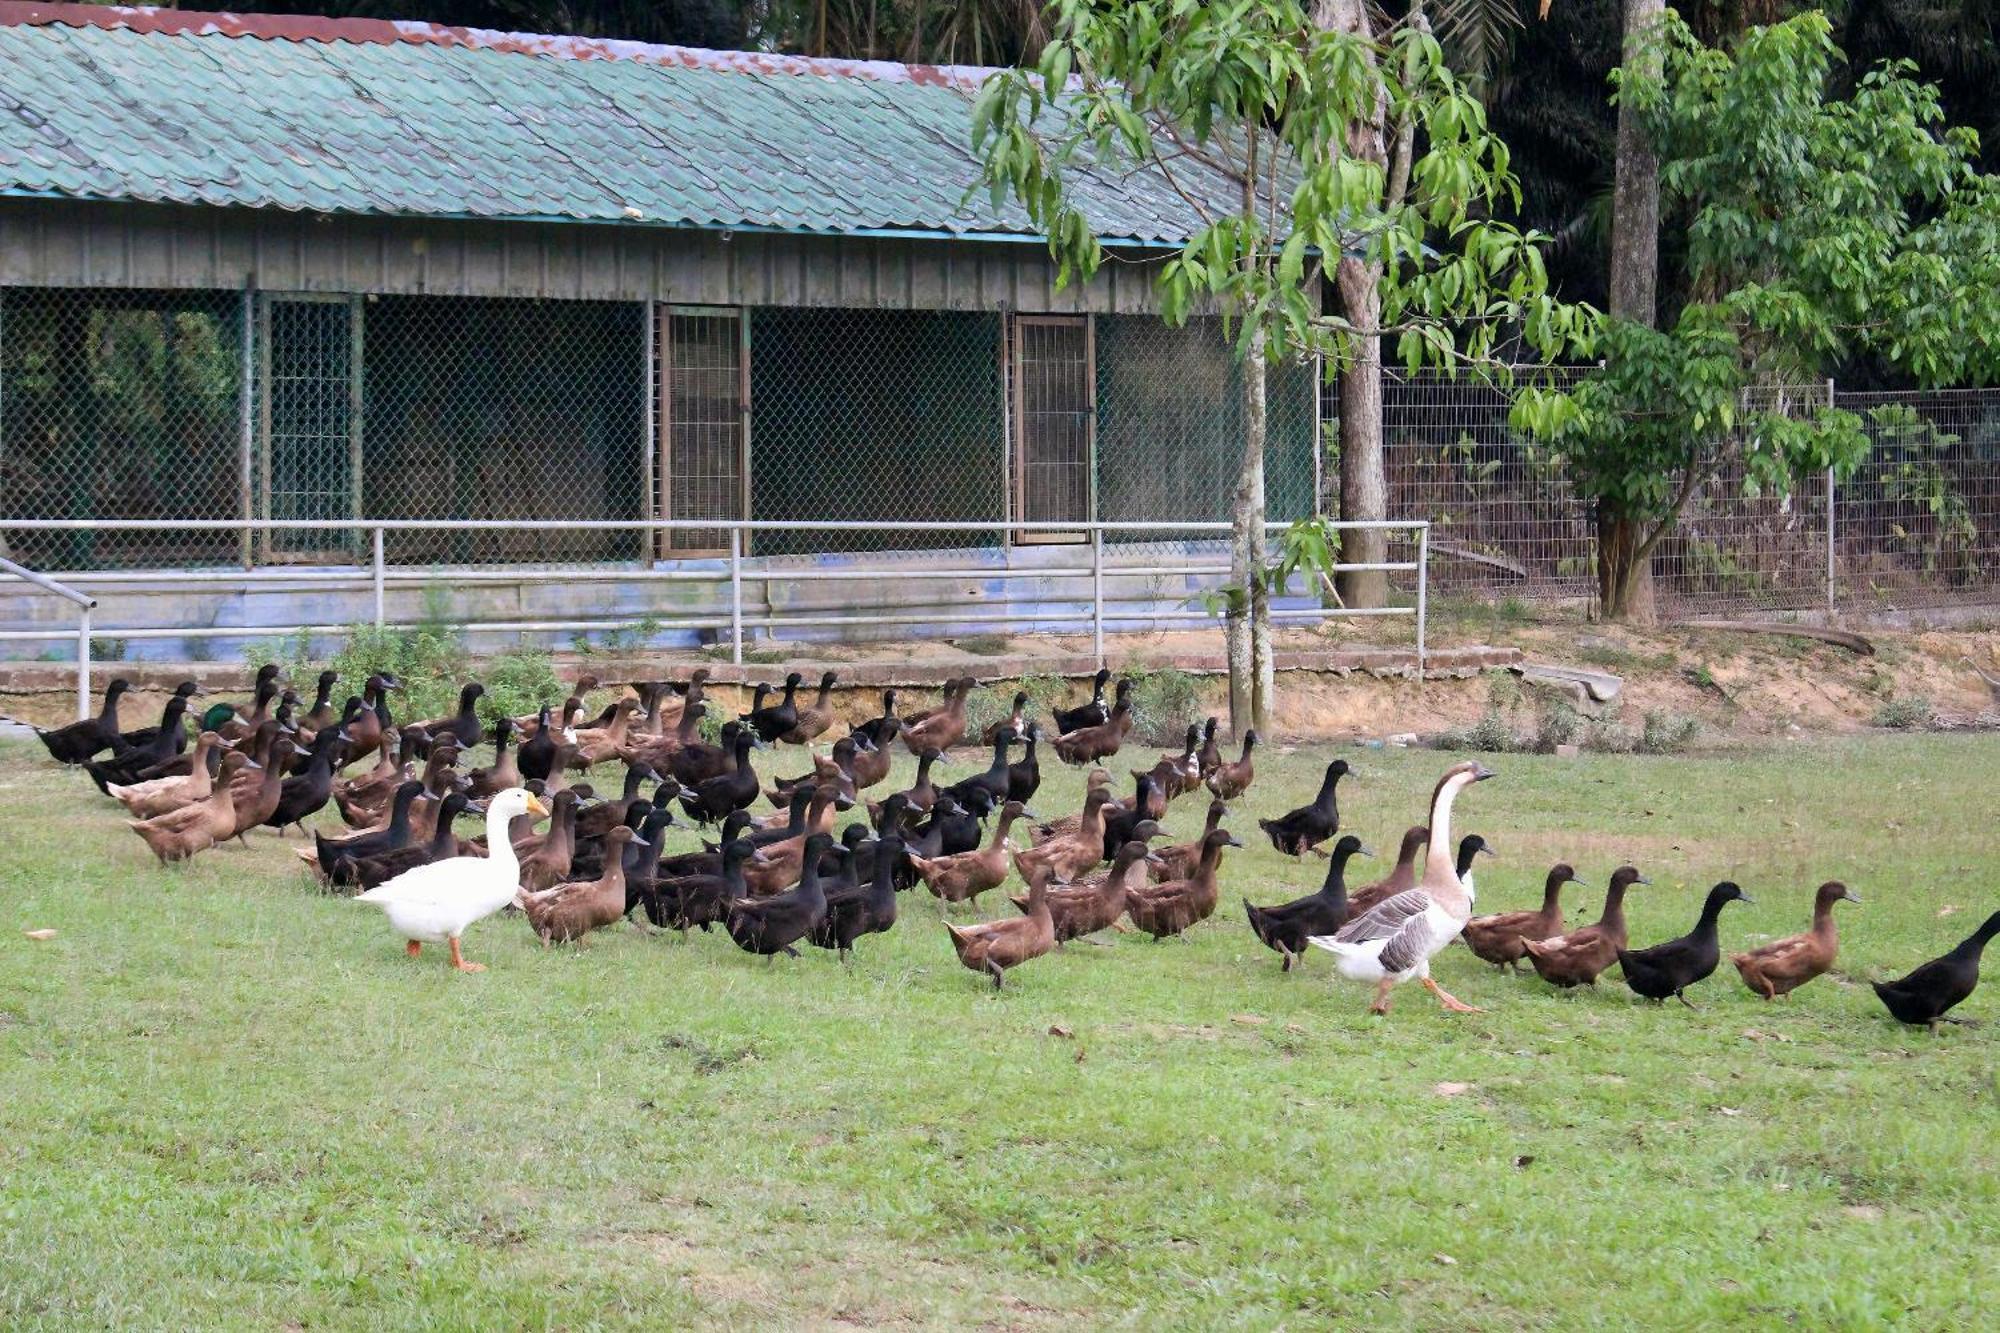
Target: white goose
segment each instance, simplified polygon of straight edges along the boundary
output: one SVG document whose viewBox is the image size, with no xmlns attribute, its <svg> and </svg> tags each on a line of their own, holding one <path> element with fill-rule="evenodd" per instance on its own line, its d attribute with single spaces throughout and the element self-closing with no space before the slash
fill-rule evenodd
<svg viewBox="0 0 2000 1333">
<path fill-rule="evenodd" d="M 1473 783 L 1496 775 L 1476 762 L 1465 762 L 1448 770 L 1435 789 L 1431 804 L 1430 831 L 1424 871 L 1415 887 L 1389 897 L 1343 927 L 1333 936 L 1312 936 L 1308 942 L 1334 954 L 1336 971 L 1350 979 L 1377 983 L 1371 1013 L 1387 1014 L 1392 987 L 1416 976 L 1449 1012 L 1482 1012 L 1450 995 L 1429 976 L 1429 960 L 1457 937 L 1471 913 L 1473 895 L 1469 878 L 1462 881 L 1457 873 L 1450 833 L 1451 808 L 1459 792 Z"/>
<path fill-rule="evenodd" d="M 521 787 L 504 789 L 489 800 L 486 811 L 487 857 L 454 857 L 415 867 L 357 896 L 356 900 L 381 906 L 393 928 L 408 941 L 407 954 L 416 958 L 425 942 L 450 944 L 452 966 L 461 971 L 484 971 L 483 965 L 464 960 L 459 946 L 463 931 L 471 924 L 505 908 L 519 892 L 519 862 L 508 835 L 510 821 L 521 814 L 544 816 L 549 812 L 537 797 Z"/>
</svg>

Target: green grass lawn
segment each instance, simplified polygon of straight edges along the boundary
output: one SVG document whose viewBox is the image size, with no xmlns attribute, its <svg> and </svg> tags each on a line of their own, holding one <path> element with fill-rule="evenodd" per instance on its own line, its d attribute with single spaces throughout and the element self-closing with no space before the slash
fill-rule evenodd
<svg viewBox="0 0 2000 1333">
<path fill-rule="evenodd" d="M 375 909 L 309 892 L 290 850 L 270 835 L 163 870 L 87 782 L 14 745 L 0 757 L 0 1325 L 187 1328 L 976 1325 L 1555 1327 L 1991 1327 L 2000 1316 L 1997 1026 L 1932 1035 L 1892 1025 L 1863 983 L 1942 952 L 2000 903 L 1991 737 L 1895 736 L 1714 758 L 1509 757 L 1459 804 L 1460 830 L 1483 832 L 1505 858 L 1480 867 L 1482 909 L 1533 905 L 1548 864 L 1567 858 L 1595 885 L 1629 858 L 1655 879 L 1630 900 L 1634 939 L 1647 944 L 1687 929 L 1710 882 L 1731 876 L 1757 899 L 1723 916 L 1725 949 L 1802 929 L 1818 881 L 1844 877 L 1867 902 L 1843 907 L 1840 970 L 1776 1006 L 1752 998 L 1727 965 L 1695 994 L 1700 1012 L 1641 1005 L 1616 981 L 1578 994 L 1495 973 L 1455 946 L 1437 964 L 1442 983 L 1489 1013 L 1452 1017 L 1411 986 L 1385 1021 L 1317 955 L 1289 978 L 1247 930 L 1237 899 L 1276 900 L 1316 887 L 1323 866 L 1254 848 L 1227 858 L 1221 910 L 1182 942 L 1112 935 L 1027 965 L 1000 995 L 956 963 L 929 895 L 908 895 L 895 933 L 863 940 L 849 971 L 822 952 L 767 968 L 715 933 L 691 943 L 621 927 L 546 953 L 517 917 L 489 919 L 467 937 L 485 975 L 452 975 L 437 949 L 412 963 Z M 1449 756 L 1359 750 L 1344 816 L 1377 850 L 1391 853 Z M 1327 751 L 1265 756 L 1237 829 L 1309 797 Z M 1034 803 L 1045 814 L 1075 807 L 1080 777 L 1058 772 Z M 1198 827 L 1204 802 L 1186 798 L 1170 814 L 1179 835 Z M 2000 1014 L 2000 978 L 1961 1012 Z M 1572 915 L 1595 915 L 1600 894 L 1572 893 Z"/>
</svg>

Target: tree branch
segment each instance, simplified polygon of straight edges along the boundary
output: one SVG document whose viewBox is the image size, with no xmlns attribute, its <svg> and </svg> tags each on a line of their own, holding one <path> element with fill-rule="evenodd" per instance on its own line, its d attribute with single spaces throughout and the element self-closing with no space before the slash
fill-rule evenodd
<svg viewBox="0 0 2000 1333">
<path fill-rule="evenodd" d="M 1647 561 L 1667 533 L 1677 522 L 1699 481 L 1698 465 L 1701 453 L 1701 443 L 1698 437 L 1691 442 L 1681 487 L 1667 512 L 1659 521 L 1651 533 L 1634 551 L 1631 562 L 1636 565 Z"/>
</svg>

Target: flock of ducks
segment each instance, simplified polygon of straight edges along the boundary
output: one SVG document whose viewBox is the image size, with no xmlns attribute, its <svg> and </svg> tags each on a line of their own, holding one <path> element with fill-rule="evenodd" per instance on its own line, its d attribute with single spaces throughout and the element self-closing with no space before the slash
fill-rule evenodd
<svg viewBox="0 0 2000 1333">
<path fill-rule="evenodd" d="M 461 952 L 470 925 L 513 907 L 545 945 L 572 941 L 641 911 L 658 928 L 724 932 L 742 951 L 772 959 L 806 944 L 848 957 L 860 939 L 897 926 L 900 895 L 921 882 L 947 912 L 1019 877 L 1013 917 L 943 925 L 960 964 L 1002 986 L 1007 972 L 1097 931 L 1132 929 L 1164 940 L 1214 915 L 1223 853 L 1245 845 L 1222 824 L 1256 779 L 1253 730 L 1232 759 L 1218 744 L 1216 718 L 1189 728 L 1183 749 L 1133 771 L 1130 797 L 1115 797 L 1110 772 L 1093 766 L 1081 811 L 1045 821 L 1028 806 L 1041 786 L 1040 744 L 1071 765 L 1095 765 L 1118 754 L 1132 726 L 1131 684 L 1100 670 L 1085 701 L 1052 711 L 1046 736 L 1024 694 L 976 739 L 992 752 L 984 770 L 941 786 L 934 765 L 967 737 L 968 676 L 949 682 L 937 707 L 902 715 L 897 690 L 796 776 L 764 780 L 755 753 L 782 744 L 810 747 L 834 726 L 832 670 L 806 701 L 800 672 L 756 689 L 752 707 L 703 740 L 706 670 L 677 682 L 645 682 L 592 717 L 582 699 L 599 682 L 584 676 L 570 699 L 522 717 L 481 718 L 482 685 L 467 683 L 451 715 L 398 726 L 389 703 L 400 682 L 384 671 L 336 708 L 337 672 L 322 672 L 308 709 L 267 663 L 246 702 L 215 704 L 189 718 L 203 692 L 193 680 L 177 687 L 155 727 L 121 730 L 122 678 L 109 683 L 99 715 L 39 735 L 54 760 L 83 767 L 161 862 L 181 862 L 263 826 L 312 838 L 298 854 L 322 885 L 380 908 L 413 957 L 428 943 L 447 946 L 454 968 L 482 971 Z M 1613 871 L 1597 921 L 1568 929 L 1560 895 L 1580 878 L 1567 862 L 1550 868 L 1539 908 L 1474 916 L 1476 858 L 1492 850 L 1479 834 L 1452 839 L 1458 797 L 1495 773 L 1475 761 L 1449 767 L 1384 878 L 1350 890 L 1349 863 L 1369 850 L 1342 826 L 1337 789 L 1351 766 L 1332 761 L 1312 802 L 1257 824 L 1277 852 L 1328 858 L 1319 891 L 1275 906 L 1243 905 L 1253 933 L 1293 971 L 1313 948 L 1330 954 L 1338 976 L 1373 986 L 1372 1012 L 1387 1013 L 1394 987 L 1416 980 L 1449 1012 L 1478 1012 L 1435 982 L 1430 961 L 1455 941 L 1502 970 L 1527 966 L 1555 987 L 1591 986 L 1616 963 L 1628 988 L 1656 1003 L 1679 999 L 1719 968 L 1721 912 L 1747 895 L 1732 881 L 1715 884 L 1688 934 L 1642 949 L 1629 948 L 1623 899 L 1648 880 L 1630 864 Z M 1829 971 L 1838 953 L 1835 904 L 1860 901 L 1841 881 L 1820 885 L 1807 931 L 1730 957 L 1746 987 L 1769 1001 Z M 1875 990 L 1896 1020 L 1935 1029 L 1976 987 L 1982 952 L 2000 928 L 1998 912 L 1952 951 Z M 1211 797 L 1201 837 L 1158 847 L 1168 803 L 1205 789 Z M 684 822 L 719 831 L 699 852 L 661 854 L 661 833 Z M 914 783 L 877 801 L 866 794 L 887 779 L 897 745 L 918 759 Z M 572 777 L 612 763 L 623 767 L 613 796 Z M 351 831 L 337 838 L 305 823 L 331 805 Z M 468 813 L 483 819 L 483 833 L 466 839 L 454 827 Z M 489 740 L 493 763 L 463 766 Z M 835 834 L 837 815 L 859 816 Z"/>
</svg>

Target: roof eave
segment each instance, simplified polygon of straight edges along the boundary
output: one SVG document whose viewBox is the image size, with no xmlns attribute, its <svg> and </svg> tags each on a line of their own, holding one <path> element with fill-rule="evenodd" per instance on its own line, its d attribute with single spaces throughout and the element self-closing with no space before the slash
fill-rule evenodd
<svg viewBox="0 0 2000 1333">
<path fill-rule="evenodd" d="M 168 207 L 258 213 L 296 213 L 330 217 L 348 217 L 417 221 L 456 221 L 552 224 L 708 232 L 726 235 L 748 234 L 867 239 L 909 239 L 992 243 L 1048 245 L 1048 237 L 1039 233 L 889 226 L 844 229 L 793 227 L 772 224 L 659 218 L 602 218 L 563 214 L 510 214 L 384 210 L 321 210 L 288 208 L 281 205 L 223 205 L 162 198 L 153 199 L 127 195 L 97 195 L 11 186 L 0 187 L 0 197 L 100 204 L 142 204 Z M 1107 248 L 1170 252 L 1184 247 L 1184 240 L 1123 236 L 1099 236 L 1098 243 Z"/>
</svg>

